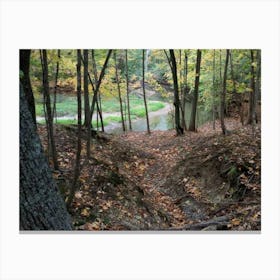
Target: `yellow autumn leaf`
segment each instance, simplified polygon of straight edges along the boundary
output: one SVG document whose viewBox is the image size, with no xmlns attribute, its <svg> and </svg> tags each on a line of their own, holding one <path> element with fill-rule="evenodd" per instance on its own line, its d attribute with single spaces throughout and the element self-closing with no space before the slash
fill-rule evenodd
<svg viewBox="0 0 280 280">
<path fill-rule="evenodd" d="M 146 165 L 144 163 L 140 163 L 139 166 L 138 166 L 141 171 L 145 170 L 146 169 Z"/>
<path fill-rule="evenodd" d="M 100 228 L 100 223 L 98 222 L 94 222 L 92 223 L 87 223 L 84 225 L 84 229 L 87 230 L 99 230 Z"/>
<path fill-rule="evenodd" d="M 81 215 L 87 217 L 90 215 L 89 208 L 85 208 L 81 211 Z"/>
<path fill-rule="evenodd" d="M 237 226 L 241 223 L 241 220 L 236 218 L 235 218 L 231 220 L 232 225 Z"/>
</svg>

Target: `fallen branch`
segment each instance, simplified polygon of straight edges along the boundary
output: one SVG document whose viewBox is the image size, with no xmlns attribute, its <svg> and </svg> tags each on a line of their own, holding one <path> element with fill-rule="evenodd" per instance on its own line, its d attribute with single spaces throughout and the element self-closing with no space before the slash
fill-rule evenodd
<svg viewBox="0 0 280 280">
<path fill-rule="evenodd" d="M 173 228 L 165 229 L 168 230 L 202 230 L 207 227 L 212 226 L 216 226 L 217 229 L 226 229 L 230 219 L 228 216 L 219 216 L 221 217 L 216 217 L 212 219 L 207 221 L 203 221 L 199 223 L 183 226 L 184 227 Z"/>
</svg>

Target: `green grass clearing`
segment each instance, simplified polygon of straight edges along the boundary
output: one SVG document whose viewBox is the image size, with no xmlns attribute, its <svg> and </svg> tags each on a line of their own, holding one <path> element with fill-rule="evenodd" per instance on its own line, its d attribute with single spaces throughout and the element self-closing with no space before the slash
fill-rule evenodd
<svg viewBox="0 0 280 280">
<path fill-rule="evenodd" d="M 69 97 L 59 98 L 58 101 L 60 101 L 56 104 L 56 108 L 57 116 L 60 117 L 70 115 L 77 115 L 77 101 L 75 97 Z M 130 107 L 132 118 L 134 114 L 134 116 L 139 117 L 145 117 L 145 110 L 143 100 L 139 98 L 134 97 L 134 98 L 130 100 Z M 106 113 L 120 112 L 120 106 L 118 100 L 114 98 L 109 100 L 102 100 L 102 111 Z M 148 107 L 148 112 L 156 111 L 165 107 L 164 103 L 159 101 L 147 101 Z M 36 99 L 36 116 L 44 116 L 43 104 Z M 82 103 L 82 109 L 83 107 L 83 102 Z"/>
<path fill-rule="evenodd" d="M 103 122 L 104 126 L 110 125 L 109 124 L 114 122 L 115 123 L 120 123 L 121 121 L 121 116 L 110 116 L 103 118 Z M 56 120 L 58 121 L 54 120 L 54 124 L 69 125 L 73 125 L 73 124 L 77 125 L 77 120 L 71 119 L 60 119 Z M 93 127 L 97 127 L 97 122 L 98 121 L 94 120 L 92 122 Z M 45 120 L 39 120 L 41 121 L 36 121 L 40 124 L 45 124 Z M 137 117 L 133 115 L 131 118 L 132 120 L 137 118 Z M 99 119 L 99 123 L 98 124 L 100 128 L 101 126 L 100 120 Z"/>
</svg>

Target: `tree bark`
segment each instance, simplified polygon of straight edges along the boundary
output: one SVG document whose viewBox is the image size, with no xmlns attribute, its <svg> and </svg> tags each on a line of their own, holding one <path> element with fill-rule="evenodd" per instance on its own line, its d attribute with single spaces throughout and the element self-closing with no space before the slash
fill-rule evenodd
<svg viewBox="0 0 280 280">
<path fill-rule="evenodd" d="M 196 70 L 195 83 L 194 94 L 193 98 L 191 115 L 190 120 L 189 130 L 191 131 L 195 131 L 196 129 L 196 115 L 198 98 L 199 84 L 200 74 L 201 56 L 201 50 L 198 49 L 197 52 Z"/>
<path fill-rule="evenodd" d="M 187 130 L 186 119 L 185 120 L 186 112 L 186 97 L 188 89 L 187 85 L 188 75 L 188 56 L 186 52 L 184 52 L 184 74 L 183 72 L 184 78 L 184 82 L 182 88 L 182 99 L 181 106 L 182 116 L 181 125 L 185 131 Z"/>
<path fill-rule="evenodd" d="M 144 103 L 146 115 L 147 131 L 149 135 L 150 133 L 150 128 L 149 121 L 148 110 L 146 98 L 145 83 L 145 51 L 143 48 L 142 53 L 142 83 L 143 91 Z"/>
<path fill-rule="evenodd" d="M 115 68 L 115 75 L 117 84 L 119 100 L 120 105 L 120 109 L 122 124 L 122 128 L 125 133 L 126 128 L 125 130 L 125 125 L 123 113 L 122 99 L 121 95 L 120 84 L 118 73 L 117 65 L 116 50 L 114 52 Z"/>
<path fill-rule="evenodd" d="M 128 68 L 128 50 L 125 50 L 125 56 L 126 72 L 126 82 L 127 98 L 127 104 L 128 116 L 129 126 L 129 130 L 132 130 L 131 117 L 130 111 L 130 107 L 129 90 L 129 85 Z"/>
<path fill-rule="evenodd" d="M 71 230 L 71 219 L 66 209 L 65 204 L 54 181 L 40 142 L 39 136 L 37 135 L 35 126 L 32 117 L 31 112 L 29 111 L 27 102 L 24 96 L 23 89 L 20 87 L 20 230 Z"/>
<path fill-rule="evenodd" d="M 57 53 L 57 58 L 58 60 L 56 64 L 55 82 L 55 85 L 53 95 L 54 95 L 53 106 L 52 117 L 53 119 L 57 117 L 56 114 L 56 105 L 57 89 L 58 84 L 59 68 L 59 61 L 61 57 L 60 55 L 60 51 L 58 48 Z"/>
<path fill-rule="evenodd" d="M 91 124 L 93 114 L 94 112 L 95 103 L 97 102 L 97 96 L 99 91 L 100 85 L 101 87 L 102 80 L 105 74 L 105 71 L 107 67 L 108 62 L 112 52 L 112 50 L 109 50 L 103 66 L 99 77 L 98 82 L 95 88 L 91 105 L 90 113 L 90 117 L 89 121 Z"/>
<path fill-rule="evenodd" d="M 98 122 L 99 118 L 100 118 L 101 128 L 102 132 L 104 132 L 104 126 L 102 112 L 102 107 L 101 96 L 100 91 L 98 91 L 97 96 L 97 110 L 99 112 L 95 115 L 97 115 L 97 131 L 98 129 Z M 96 68 L 95 53 L 93 49 L 92 51 L 92 61 L 93 67 L 94 79 L 94 83 L 95 87 L 97 87 L 98 81 L 97 66 Z M 94 91 L 94 86 L 93 88 L 93 93 Z"/>
<path fill-rule="evenodd" d="M 51 107 L 50 93 L 49 90 L 48 69 L 48 65 L 47 52 L 44 48 L 44 50 L 42 50 L 42 57 L 41 55 L 42 63 L 43 84 L 44 97 L 46 108 L 47 118 L 46 120 L 51 149 L 51 154 L 53 162 L 54 169 L 57 170 L 59 169 L 57 158 L 57 154 L 54 136 L 53 129 L 53 119 Z"/>
<path fill-rule="evenodd" d="M 89 97 L 88 80 L 88 50 L 86 49 L 84 50 L 83 51 L 83 61 L 84 71 L 83 75 L 84 89 L 84 110 L 85 122 L 84 120 L 85 126 L 88 122 L 89 118 L 89 108 L 90 110 L 89 101 Z"/>
<path fill-rule="evenodd" d="M 31 50 L 20 50 L 20 70 L 22 71 L 22 75 L 20 79 L 20 80 L 22 84 L 27 101 L 29 110 L 30 110 L 34 124 L 35 124 L 36 127 L 36 114 L 34 97 L 31 84 L 29 70 L 30 72 L 30 60 Z"/>
<path fill-rule="evenodd" d="M 82 122 L 81 117 L 82 113 L 81 100 L 81 50 L 77 50 L 77 95 L 78 115 L 78 123 L 77 140 L 77 144 L 76 161 L 75 165 L 74 176 L 69 196 L 67 200 L 67 208 L 70 209 L 74 196 L 75 192 L 77 188 L 77 182 L 80 175 L 80 167 L 81 147 L 81 132 Z"/>
<path fill-rule="evenodd" d="M 225 136 L 227 132 L 226 127 L 224 121 L 225 102 L 226 89 L 227 73 L 227 72 L 229 57 L 229 50 L 226 50 L 226 57 L 224 73 L 223 82 L 223 88 L 221 96 L 220 114 L 222 134 L 223 133 Z"/>
<path fill-rule="evenodd" d="M 242 108 L 242 100 L 240 95 L 238 95 L 237 90 L 236 84 L 236 80 L 234 68 L 233 63 L 233 55 L 231 50 L 230 52 L 230 59 L 231 77 L 233 84 L 233 96 L 234 96 L 237 103 L 239 114 L 242 125 L 243 123 L 243 118 L 242 113 L 243 115 Z"/>
<path fill-rule="evenodd" d="M 216 110 L 215 101 L 216 93 L 215 95 L 216 85 L 216 75 L 215 71 L 216 71 L 215 49 L 214 48 L 213 57 L 213 70 L 212 87 L 212 92 L 213 90 L 212 95 L 212 109 L 213 125 L 213 130 L 217 129 L 216 128 L 215 126 L 216 116 Z"/>
<path fill-rule="evenodd" d="M 84 59 L 83 57 L 84 73 L 83 78 L 84 84 L 83 82 L 84 90 L 84 113 L 85 119 L 84 123 L 86 127 L 87 133 L 87 146 L 86 144 L 87 150 L 87 156 L 88 160 L 90 158 L 91 138 L 91 121 L 89 121 L 90 117 L 90 111 L 89 98 L 88 79 L 88 51 L 86 48 L 84 51 L 83 49 L 83 53 Z"/>
<path fill-rule="evenodd" d="M 180 106 L 179 91 L 177 73 L 177 67 L 175 55 L 173 49 L 170 49 L 169 51 L 170 55 L 170 59 L 168 56 L 166 52 L 165 53 L 169 63 L 171 69 L 173 81 L 174 89 L 174 98 L 175 116 L 175 126 L 177 135 L 182 135 L 184 132 L 180 122 Z"/>
<path fill-rule="evenodd" d="M 257 107 L 259 101 L 261 97 L 261 50 L 257 50 L 257 65 L 256 82 L 256 89 L 255 100 L 256 122 L 258 122 Z"/>
<path fill-rule="evenodd" d="M 254 51 L 252 50 L 250 50 L 251 62 L 251 89 L 249 101 L 249 113 L 248 117 L 247 124 L 251 124 L 254 126 L 256 122 L 255 109 L 256 109 L 255 102 L 256 89 L 255 78 L 255 62 Z"/>
</svg>

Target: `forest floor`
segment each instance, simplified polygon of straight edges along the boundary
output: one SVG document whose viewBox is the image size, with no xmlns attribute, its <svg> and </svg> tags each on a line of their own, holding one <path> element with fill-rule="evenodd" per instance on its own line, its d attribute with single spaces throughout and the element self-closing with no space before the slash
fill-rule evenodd
<svg viewBox="0 0 280 280">
<path fill-rule="evenodd" d="M 225 136 L 221 134 L 219 122 L 216 123 L 216 130 L 212 130 L 212 124 L 208 123 L 199 128 L 197 132 L 187 132 L 182 136 L 176 136 L 174 130 L 164 131 L 154 131 L 149 135 L 144 132 L 130 132 L 121 135 L 99 134 L 97 138 L 92 140 L 91 159 L 86 159 L 85 141 L 83 141 L 81 175 L 71 211 L 74 228 L 78 230 L 261 230 L 261 134 L 260 123 L 253 132 L 251 126 L 241 126 L 237 120 L 231 118 L 226 120 L 226 125 L 231 134 Z M 76 149 L 76 127 L 57 125 L 55 130 L 60 168 L 60 172 L 54 172 L 54 176 L 63 194 L 67 196 L 73 175 Z M 46 149 L 46 131 L 44 125 L 39 125 L 38 130 L 43 144 Z"/>
</svg>

